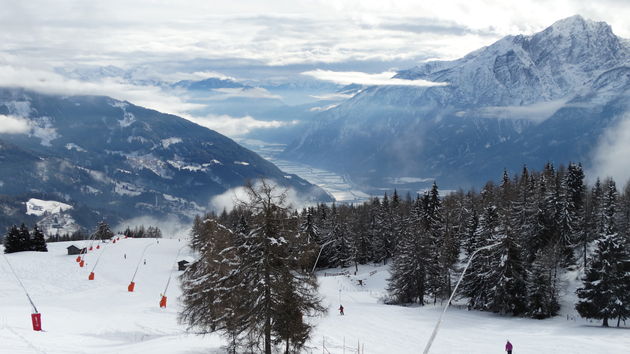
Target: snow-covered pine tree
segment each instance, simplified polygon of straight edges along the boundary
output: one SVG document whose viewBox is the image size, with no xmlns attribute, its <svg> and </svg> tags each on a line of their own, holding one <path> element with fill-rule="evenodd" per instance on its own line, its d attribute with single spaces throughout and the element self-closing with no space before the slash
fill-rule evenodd
<svg viewBox="0 0 630 354">
<path fill-rule="evenodd" d="M 237 250 L 237 238 L 235 234 L 208 214 L 203 219 L 199 217 L 195 218 L 191 243 L 199 253 L 199 257 L 187 267 L 181 278 L 183 310 L 178 314 L 180 322 L 203 333 L 208 333 L 218 331 L 224 333 L 229 339 L 228 352 L 236 354 L 241 347 L 242 334 L 245 330 L 245 324 L 240 321 L 241 316 L 240 299 L 241 295 L 251 290 L 242 287 L 241 276 L 235 266 L 239 261 L 239 256 Z"/>
<path fill-rule="evenodd" d="M 526 311 L 526 272 L 521 257 L 523 253 L 521 247 L 516 241 L 514 236 L 505 226 L 501 226 L 500 231 L 494 234 L 489 244 L 499 244 L 488 250 L 488 271 L 483 277 L 483 281 L 487 283 L 490 287 L 487 296 L 487 303 L 485 307 L 487 310 L 504 314 L 520 315 Z"/>
<path fill-rule="evenodd" d="M 462 294 L 469 298 L 468 307 L 476 309 L 485 310 L 487 307 L 490 289 L 494 285 L 486 282 L 486 276 L 491 271 L 490 266 L 490 257 L 491 253 L 487 249 L 479 252 L 473 260 L 463 280 L 462 287 Z M 482 192 L 485 200 L 484 204 L 488 205 L 483 210 L 479 218 L 479 225 L 474 236 L 476 249 L 491 245 L 491 240 L 495 239 L 495 233 L 499 226 L 499 216 L 496 206 L 491 203 L 492 199 L 490 190 L 487 185 Z"/>
<path fill-rule="evenodd" d="M 627 249 L 630 249 L 630 181 L 628 181 L 625 186 L 623 193 L 620 198 L 619 207 L 619 230 L 623 237 L 624 237 Z"/>
<path fill-rule="evenodd" d="M 536 233 L 537 216 L 538 204 L 536 200 L 536 180 L 533 174 L 530 173 L 526 166 L 524 166 L 520 176 L 516 183 L 516 190 L 514 198 L 511 204 L 511 214 L 513 229 L 516 236 L 516 241 L 522 245 L 528 245 L 534 238 Z M 529 259 L 529 250 L 524 246 L 524 258 Z"/>
<path fill-rule="evenodd" d="M 265 180 L 246 187 L 248 198 L 242 207 L 251 212 L 250 231 L 245 235 L 237 235 L 219 224 L 208 232 L 211 236 L 206 245 L 202 247 L 200 257 L 184 274 L 182 283 L 184 303 L 184 309 L 180 315 L 181 320 L 190 326 L 209 331 L 221 331 L 231 339 L 231 347 L 235 352 L 239 348 L 271 354 L 274 343 L 285 342 L 298 352 L 308 338 L 311 325 L 303 317 L 318 314 L 324 311 L 320 304 L 315 281 L 312 274 L 301 269 L 300 262 L 292 252 L 293 246 L 298 240 L 299 227 L 297 218 L 285 206 L 286 192 L 282 192 Z M 213 222 L 203 221 L 207 228 Z"/>
<path fill-rule="evenodd" d="M 527 315 L 533 318 L 542 319 L 555 316 L 560 308 L 558 301 L 558 296 L 554 278 L 555 257 L 552 250 L 541 250 L 536 255 L 535 259 L 528 272 L 527 283 L 527 293 L 528 297 L 527 306 L 528 310 Z"/>
<path fill-rule="evenodd" d="M 380 205 L 382 207 L 377 211 L 379 223 L 376 237 L 378 238 L 376 251 L 385 263 L 391 258 L 395 251 L 394 249 L 396 233 L 396 220 L 393 215 L 393 209 L 386 192 Z"/>
<path fill-rule="evenodd" d="M 390 277 L 388 280 L 388 292 L 394 303 L 404 304 L 407 303 L 417 303 L 423 306 L 426 292 L 426 278 L 427 264 L 431 261 L 426 247 L 430 242 L 430 237 L 426 229 L 422 224 L 422 218 L 423 208 L 418 202 L 410 215 L 411 220 L 406 223 L 398 243 L 396 254 L 393 259 L 393 263 L 390 270 Z"/>
<path fill-rule="evenodd" d="M 346 267 L 353 263 L 355 258 L 356 253 L 354 250 L 354 246 L 352 243 L 352 239 L 349 233 L 347 225 L 338 214 L 332 216 L 333 221 L 329 239 L 332 241 L 330 245 L 326 246 L 332 251 L 329 260 L 330 264 L 336 267 Z"/>
<path fill-rule="evenodd" d="M 351 232 L 353 240 L 352 240 L 356 254 L 355 259 L 360 264 L 365 264 L 373 260 L 373 251 L 371 241 L 370 227 L 371 215 L 369 208 L 364 205 L 356 208 L 352 222 L 349 228 L 352 232 Z"/>
<path fill-rule="evenodd" d="M 586 186 L 584 182 L 585 175 L 584 175 L 582 164 L 569 163 L 565 180 L 566 192 L 565 196 L 569 201 L 568 205 L 570 206 L 569 212 L 571 220 L 570 228 L 571 230 L 571 234 L 568 238 L 575 248 L 583 237 L 585 222 L 585 212 L 586 190 Z"/>
<path fill-rule="evenodd" d="M 286 192 L 279 192 L 277 188 L 263 180 L 257 185 L 248 185 L 247 189 L 249 201 L 245 204 L 246 208 L 253 211 L 251 230 L 239 247 L 240 263 L 238 267 L 242 276 L 241 283 L 249 292 L 244 294 L 241 307 L 247 310 L 248 316 L 240 320 L 249 324 L 246 331 L 264 340 L 264 353 L 271 354 L 273 327 L 275 321 L 282 318 L 283 312 L 287 310 L 287 286 L 296 285 L 293 292 L 301 303 L 297 308 L 305 310 L 300 314 L 306 316 L 320 313 L 322 309 L 319 303 L 320 299 L 316 295 L 316 281 L 306 282 L 305 279 L 314 275 L 304 272 L 300 273 L 299 268 L 290 255 L 290 246 L 298 233 L 298 224 L 289 218 L 285 204 Z M 293 334 L 289 338 L 299 337 L 298 330 L 303 332 L 311 326 L 301 317 L 302 325 L 292 328 Z"/>
<path fill-rule="evenodd" d="M 300 263 L 300 267 L 304 270 L 310 271 L 313 267 L 320 249 L 320 247 L 317 243 L 320 237 L 319 234 L 319 229 L 315 222 L 315 218 L 313 214 L 314 211 L 311 207 L 303 210 L 302 214 L 300 216 L 299 238 L 295 245 L 297 257 Z"/>
<path fill-rule="evenodd" d="M 423 198 L 423 206 L 424 208 L 422 224 L 428 236 L 427 253 L 430 257 L 426 267 L 427 269 L 427 291 L 434 296 L 434 303 L 438 298 L 442 299 L 449 297 L 448 291 L 451 285 L 446 283 L 449 281 L 448 265 L 442 261 L 451 261 L 450 257 L 443 256 L 442 253 L 448 251 L 444 247 L 444 219 L 441 201 L 437 184 L 434 182 L 431 189 Z"/>
<path fill-rule="evenodd" d="M 385 238 L 381 235 L 384 231 L 383 223 L 384 225 L 382 206 L 378 198 L 372 198 L 370 205 L 370 219 L 368 229 L 368 235 L 373 253 L 373 262 L 386 262 L 387 254 Z"/>
<path fill-rule="evenodd" d="M 102 240 L 111 239 L 114 235 L 109 226 L 105 221 L 100 221 L 97 226 L 97 230 L 95 231 L 94 238 L 97 239 Z"/>
<path fill-rule="evenodd" d="M 13 224 L 9 229 L 3 241 L 4 243 L 4 253 L 12 253 L 21 251 L 20 247 L 19 236 L 19 230 L 17 226 Z"/>
<path fill-rule="evenodd" d="M 486 309 L 491 284 L 485 282 L 485 276 L 490 270 L 489 250 L 481 250 L 473 259 L 463 280 L 461 293 L 468 298 L 468 308 L 482 310 Z M 484 206 L 479 215 L 479 222 L 475 234 L 473 235 L 475 248 L 471 252 L 471 254 L 480 248 L 490 245 L 495 233 L 499 226 L 499 215 L 495 205 L 494 186 L 492 183 L 488 183 L 481 192 L 481 199 L 479 204 Z"/>
<path fill-rule="evenodd" d="M 23 222 L 19 228 L 17 240 L 18 248 L 19 251 L 29 251 L 32 249 L 31 246 L 31 241 L 32 243 L 30 231 L 24 223 Z"/>
<path fill-rule="evenodd" d="M 553 244 L 557 236 L 556 219 L 556 199 L 554 177 L 552 174 L 550 178 L 551 171 L 547 170 L 546 172 L 541 174 L 537 179 L 536 210 L 533 234 L 527 245 L 527 261 L 531 262 L 535 259 L 535 254 L 540 250 L 548 246 Z"/>
<path fill-rule="evenodd" d="M 33 229 L 32 235 L 31 248 L 32 251 L 44 252 L 48 252 L 47 247 L 47 246 L 44 235 L 37 225 L 35 225 Z"/>
<path fill-rule="evenodd" d="M 597 246 L 583 280 L 583 287 L 575 291 L 580 299 L 576 305 L 576 309 L 583 317 L 603 320 L 603 326 L 608 327 L 608 320 L 616 318 L 620 321 L 630 317 L 630 305 L 628 304 L 630 288 L 630 255 L 623 240 L 618 231 L 616 220 L 616 213 L 618 194 L 615 183 L 612 179 L 608 179 L 602 191 L 601 220 L 601 228 L 602 234 L 597 242 Z"/>
<path fill-rule="evenodd" d="M 465 227 L 461 229 L 461 234 L 460 238 L 464 248 L 466 255 L 469 256 L 474 252 L 477 247 L 475 234 L 477 234 L 479 223 L 479 218 L 476 206 L 472 195 L 469 192 L 466 198 L 466 209 L 467 217 L 465 221 Z"/>
</svg>

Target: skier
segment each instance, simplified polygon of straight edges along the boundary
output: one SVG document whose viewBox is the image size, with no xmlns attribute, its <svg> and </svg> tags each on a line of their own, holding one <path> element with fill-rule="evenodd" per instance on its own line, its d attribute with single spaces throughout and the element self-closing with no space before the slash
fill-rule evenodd
<svg viewBox="0 0 630 354">
<path fill-rule="evenodd" d="M 512 354 L 513 346 L 508 339 L 507 342 L 505 346 L 505 349 L 508 354 Z"/>
<path fill-rule="evenodd" d="M 339 308 L 340 315 L 342 315 L 343 317 L 344 313 L 344 308 L 341 304 Z"/>
<path fill-rule="evenodd" d="M 124 255 L 124 259 L 128 258 L 126 256 L 126 252 Z"/>
</svg>

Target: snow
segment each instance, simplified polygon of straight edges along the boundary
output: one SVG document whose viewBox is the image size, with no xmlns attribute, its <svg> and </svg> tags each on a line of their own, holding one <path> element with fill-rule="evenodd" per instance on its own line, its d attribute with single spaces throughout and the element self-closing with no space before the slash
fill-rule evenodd
<svg viewBox="0 0 630 354">
<path fill-rule="evenodd" d="M 329 311 L 327 315 L 319 321 L 311 343 L 319 349 L 313 352 L 321 352 L 323 341 L 330 353 L 342 353 L 344 341 L 346 345 L 346 353 L 356 352 L 357 342 L 364 348 L 366 353 L 417 353 L 423 350 L 443 309 L 441 305 L 412 306 L 408 307 L 383 304 L 381 300 L 386 294 L 385 290 L 389 274 L 387 267 L 369 265 L 359 267 L 358 275 L 325 277 L 323 273 L 339 273 L 344 270 L 336 269 L 319 271 L 320 292 L 324 295 Z M 430 353 L 501 353 L 507 339 L 512 342 L 516 353 L 608 353 L 625 352 L 630 345 L 629 328 L 601 328 L 601 321 L 592 322 L 579 318 L 573 309 L 573 296 L 569 296 L 571 301 L 563 302 L 563 308 L 559 316 L 549 320 L 538 320 L 512 317 L 477 311 L 468 311 L 463 303 L 456 304 L 446 313 Z M 344 308 L 345 316 L 338 315 L 340 298 Z M 575 280 L 569 283 L 570 290 L 574 291 Z M 364 286 L 358 286 L 358 279 L 363 280 Z M 354 267 L 345 270 L 354 274 Z M 574 280 L 575 273 L 569 276 Z"/>
<path fill-rule="evenodd" d="M 57 214 L 62 212 L 73 208 L 72 206 L 61 202 L 55 201 L 43 200 L 32 198 L 26 202 L 27 211 L 26 212 L 27 215 L 31 215 L 42 216 L 47 212 L 50 214 Z"/>
<path fill-rule="evenodd" d="M 76 256 L 66 256 L 66 249 L 71 243 L 84 248 L 88 241 L 48 243 L 49 253 L 24 252 L 6 255 L 27 289 L 42 316 L 43 332 L 34 332 L 31 328 L 29 303 L 13 277 L 4 258 L 0 260 L 0 353 L 97 353 L 170 354 L 223 353 L 222 346 L 226 340 L 215 334 L 200 336 L 186 332 L 184 326 L 177 323 L 178 299 L 180 292 L 175 261 L 193 258 L 187 246 L 175 257 L 188 240 L 167 239 L 125 239 L 115 243 L 100 244 L 105 247 L 86 256 L 87 267 L 80 268 L 75 261 Z M 329 353 L 340 354 L 344 352 L 353 353 L 359 342 L 367 353 L 417 353 L 422 351 L 442 309 L 439 304 L 416 307 L 386 305 L 381 302 L 389 273 L 387 266 L 368 265 L 360 267 L 355 277 L 354 268 L 322 270 L 318 272 L 320 291 L 329 312 L 322 317 L 314 319 L 317 325 L 307 352 L 321 353 L 323 341 Z M 502 353 L 506 338 L 514 344 L 516 353 L 624 353 L 630 345 L 629 329 L 601 328 L 600 321 L 591 323 L 581 319 L 567 320 L 564 314 L 551 320 L 536 320 L 503 316 L 475 311 L 468 311 L 457 303 L 446 315 L 430 353 Z M 173 275 L 167 294 L 168 304 L 166 309 L 159 309 L 158 304 L 171 270 Z M 129 294 L 127 287 L 139 262 L 135 291 Z M 95 281 L 86 279 L 100 253 L 101 257 L 95 271 Z M 338 315 L 340 300 L 345 309 L 345 316 Z M 325 276 L 325 273 L 343 273 L 350 275 Z M 139 257 L 148 244 L 144 257 Z M 357 285 L 360 278 L 364 286 Z"/>
<path fill-rule="evenodd" d="M 87 151 L 78 145 L 74 143 L 67 143 L 65 146 L 66 149 L 69 150 L 75 150 L 78 152 L 85 152 Z"/>
<path fill-rule="evenodd" d="M 164 149 L 170 148 L 168 147 L 174 144 L 181 143 L 182 143 L 182 139 L 177 137 L 170 137 L 172 138 L 163 139 L 162 138 L 161 143 Z"/>
<path fill-rule="evenodd" d="M 42 316 L 43 332 L 32 332 L 30 320 L 31 309 L 27 299 L 11 273 L 4 259 L 0 259 L 0 292 L 2 299 L 0 306 L 0 353 L 46 353 L 50 354 L 85 353 L 220 353 L 221 337 L 214 335 L 203 337 L 185 333 L 185 328 L 177 324 L 177 298 L 180 293 L 176 277 L 181 273 L 176 270 L 175 256 L 186 240 L 160 239 L 158 245 L 154 239 L 123 239 L 115 244 L 110 243 L 101 248 L 102 256 L 95 271 L 95 280 L 89 281 L 88 276 L 99 253 L 90 252 L 86 257 L 87 266 L 81 269 L 75 261 L 76 256 L 66 256 L 66 249 L 71 243 L 84 248 L 88 241 L 49 243 L 49 253 L 25 252 L 6 255 L 13 267 L 22 280 Z M 133 294 L 126 291 L 144 247 L 153 243 L 145 252 L 146 265 L 141 264 L 135 279 L 136 285 Z M 172 269 L 174 274 L 167 293 L 168 301 L 167 309 L 160 309 L 158 303 Z M 184 247 L 177 260 L 190 256 L 188 249 Z"/>
<path fill-rule="evenodd" d="M 113 192 L 119 195 L 125 195 L 134 197 L 137 196 L 141 195 L 144 191 L 144 189 L 138 186 L 125 182 L 116 182 Z"/>
<path fill-rule="evenodd" d="M 250 165 L 249 164 L 248 162 L 238 161 L 234 161 L 234 164 L 246 166 Z"/>
</svg>

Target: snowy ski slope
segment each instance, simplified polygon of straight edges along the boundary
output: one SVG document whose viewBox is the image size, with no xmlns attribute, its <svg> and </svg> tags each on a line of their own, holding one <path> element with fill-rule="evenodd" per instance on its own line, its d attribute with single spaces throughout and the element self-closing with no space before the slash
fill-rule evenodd
<svg viewBox="0 0 630 354">
<path fill-rule="evenodd" d="M 86 267 L 80 268 L 74 257 L 66 255 L 66 247 L 73 242 L 49 243 L 49 253 L 24 252 L 6 255 L 30 293 L 42 316 L 43 332 L 32 331 L 30 319 L 31 307 L 4 259 L 0 259 L 0 354 L 37 353 L 130 353 L 139 354 L 180 353 L 185 354 L 222 353 L 223 339 L 217 335 L 198 336 L 187 332 L 176 320 L 180 290 L 176 276 L 181 273 L 176 270 L 175 256 L 186 240 L 162 239 L 158 242 L 153 239 L 122 239 L 86 256 Z M 313 353 L 345 353 L 353 353 L 359 345 L 367 353 L 421 353 L 441 310 L 440 306 L 408 307 L 384 305 L 379 301 L 385 293 L 387 266 L 361 266 L 357 275 L 324 276 L 344 271 L 337 269 L 319 271 L 320 291 L 329 310 L 326 316 L 315 319 L 317 326 L 310 347 Z M 502 353 L 505 340 L 509 338 L 515 346 L 514 353 L 624 353 L 630 348 L 630 329 L 600 328 L 600 322 L 590 323 L 583 320 L 569 321 L 563 316 L 543 321 L 507 317 L 456 308 L 449 310 L 431 353 Z M 160 309 L 158 304 L 171 270 L 173 278 L 167 294 L 168 304 L 166 309 Z M 126 289 L 140 260 L 134 293 L 129 293 Z M 88 277 L 99 253 L 103 252 L 95 271 L 95 280 L 89 282 Z M 185 246 L 177 260 L 192 256 Z M 340 300 L 345 308 L 345 316 L 340 316 L 337 310 Z M 79 246 L 87 245 L 86 240 L 73 243 Z M 357 285 L 359 279 L 364 280 L 364 286 Z M 145 256 L 139 257 L 147 245 Z M 567 304 L 567 313 L 574 313 Z"/>
</svg>

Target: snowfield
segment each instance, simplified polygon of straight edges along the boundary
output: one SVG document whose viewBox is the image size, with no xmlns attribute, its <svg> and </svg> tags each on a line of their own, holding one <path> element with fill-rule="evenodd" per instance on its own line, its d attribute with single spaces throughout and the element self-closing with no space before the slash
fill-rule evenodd
<svg viewBox="0 0 630 354">
<path fill-rule="evenodd" d="M 34 332 L 31 326 L 31 308 L 25 295 L 13 276 L 4 258 L 0 260 L 0 354 L 35 353 L 177 353 L 188 354 L 225 352 L 220 348 L 225 341 L 217 335 L 200 336 L 186 332 L 176 319 L 180 292 L 175 261 L 178 250 L 182 249 L 176 260 L 192 258 L 184 239 L 142 239 L 122 239 L 115 244 L 109 243 L 86 256 L 87 266 L 81 269 L 73 256 L 67 256 L 66 248 L 73 242 L 48 243 L 49 253 L 23 252 L 6 255 L 29 292 L 42 317 L 43 332 Z M 353 353 L 359 345 L 367 353 L 421 353 L 441 311 L 441 306 L 407 307 L 382 304 L 388 273 L 386 266 L 360 266 L 357 275 L 337 275 L 345 270 L 354 274 L 354 268 L 319 271 L 320 291 L 329 310 L 328 315 L 313 320 L 318 324 L 309 347 L 313 353 L 345 353 Z M 509 339 L 515 346 L 514 353 L 620 353 L 630 349 L 630 328 L 600 328 L 600 321 L 591 323 L 581 319 L 567 320 L 566 314 L 575 315 L 572 306 L 564 304 L 562 316 L 543 321 L 508 317 L 467 310 L 462 305 L 449 309 L 432 349 L 431 353 L 503 353 L 504 340 Z M 159 309 L 159 301 L 171 271 L 173 276 L 168 293 L 167 309 Z M 139 262 L 135 291 L 129 294 L 127 287 Z M 95 280 L 89 281 L 88 276 L 100 253 L 102 255 L 95 270 Z M 341 301 L 345 309 L 345 316 L 340 316 L 337 310 Z M 87 240 L 73 243 L 79 247 L 87 246 Z M 568 282 L 569 292 L 575 283 Z M 358 285 L 358 279 L 363 280 L 364 286 Z M 140 258 L 146 246 L 146 254 Z"/>
<path fill-rule="evenodd" d="M 61 202 L 55 201 L 42 200 L 34 198 L 30 198 L 26 203 L 27 210 L 25 214 L 30 215 L 43 216 L 46 212 L 50 214 L 57 214 L 62 212 L 73 208 L 72 206 Z"/>
</svg>

